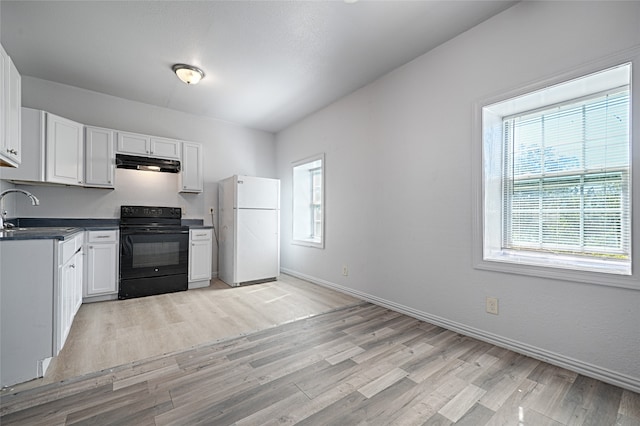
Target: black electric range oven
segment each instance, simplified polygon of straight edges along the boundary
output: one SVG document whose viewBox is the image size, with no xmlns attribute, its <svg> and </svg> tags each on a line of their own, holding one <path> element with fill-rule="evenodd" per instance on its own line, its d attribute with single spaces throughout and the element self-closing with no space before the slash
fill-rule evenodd
<svg viewBox="0 0 640 426">
<path fill-rule="evenodd" d="M 188 250 L 189 228 L 181 225 L 182 209 L 171 207 L 121 206 L 120 227 L 120 275 L 118 299 L 126 299 L 186 290 L 188 286 Z"/>
</svg>

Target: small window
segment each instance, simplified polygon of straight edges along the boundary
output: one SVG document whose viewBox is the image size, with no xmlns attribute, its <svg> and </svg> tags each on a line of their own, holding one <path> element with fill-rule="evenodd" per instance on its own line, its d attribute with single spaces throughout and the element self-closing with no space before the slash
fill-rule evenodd
<svg viewBox="0 0 640 426">
<path fill-rule="evenodd" d="M 482 107 L 482 186 L 482 263 L 510 264 L 512 268 L 551 268 L 573 271 L 631 275 L 631 176 L 630 86 L 631 64 L 626 64 Z"/>
<path fill-rule="evenodd" d="M 293 164 L 293 243 L 320 248 L 324 248 L 324 153 Z"/>
</svg>

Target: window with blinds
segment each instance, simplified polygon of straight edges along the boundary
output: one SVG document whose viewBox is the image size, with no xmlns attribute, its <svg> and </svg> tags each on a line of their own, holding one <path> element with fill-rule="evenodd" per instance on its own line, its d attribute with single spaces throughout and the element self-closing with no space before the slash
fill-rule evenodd
<svg viewBox="0 0 640 426">
<path fill-rule="evenodd" d="M 503 248 L 508 249 L 558 253 L 603 258 L 630 259 L 630 177 L 629 86 L 624 86 L 544 108 L 503 118 L 504 157 L 503 174 Z"/>
<path fill-rule="evenodd" d="M 478 127 L 481 144 L 480 157 L 476 146 L 474 153 L 480 172 L 480 186 L 475 187 L 474 254 L 475 266 L 484 269 L 636 288 L 632 266 L 633 250 L 632 195 L 633 172 L 632 161 L 632 109 L 634 89 L 631 84 L 632 62 L 628 60 L 603 69 L 584 68 L 585 73 L 572 79 L 554 79 L 531 86 L 536 88 L 529 91 L 516 91 L 478 103 L 480 115 L 474 125 Z"/>
</svg>

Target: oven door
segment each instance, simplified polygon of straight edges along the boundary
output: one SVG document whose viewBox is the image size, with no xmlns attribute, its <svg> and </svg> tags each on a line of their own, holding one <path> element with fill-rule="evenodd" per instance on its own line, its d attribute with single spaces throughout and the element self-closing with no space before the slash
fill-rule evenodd
<svg viewBox="0 0 640 426">
<path fill-rule="evenodd" d="M 188 231 L 174 230 L 143 230 L 121 229 L 120 246 L 120 279 L 146 278 L 183 274 L 188 274 Z"/>
</svg>

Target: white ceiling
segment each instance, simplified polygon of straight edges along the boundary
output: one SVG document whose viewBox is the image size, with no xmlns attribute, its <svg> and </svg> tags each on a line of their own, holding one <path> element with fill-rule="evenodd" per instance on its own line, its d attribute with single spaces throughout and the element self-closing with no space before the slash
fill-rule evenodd
<svg viewBox="0 0 640 426">
<path fill-rule="evenodd" d="M 131 100 L 228 121 L 252 128 L 276 132 L 413 59 L 511 6 L 514 1 L 360 1 L 354 4 L 337 1 L 2 1 L 0 5 L 0 39 L 21 74 L 66 84 Z M 188 86 L 177 79 L 170 67 L 175 63 L 187 63 L 201 67 L 207 75 L 198 86 Z"/>
</svg>

